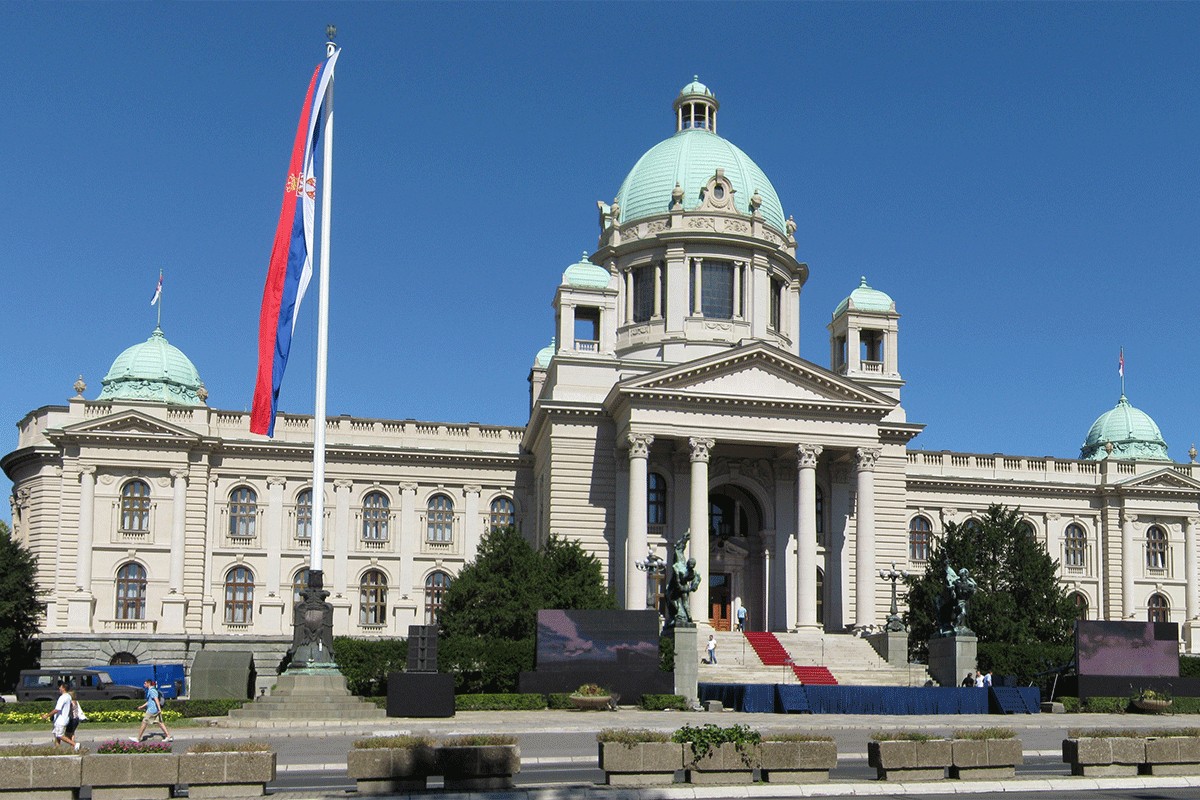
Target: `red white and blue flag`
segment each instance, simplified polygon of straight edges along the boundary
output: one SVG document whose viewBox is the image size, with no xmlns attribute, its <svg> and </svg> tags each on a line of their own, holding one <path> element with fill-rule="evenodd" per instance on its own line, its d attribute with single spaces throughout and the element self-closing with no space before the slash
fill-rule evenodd
<svg viewBox="0 0 1200 800">
<path fill-rule="evenodd" d="M 153 306 L 158 302 L 161 296 L 163 283 L 163 274 L 160 269 L 160 275 L 154 293 L 149 305 Z"/>
<path fill-rule="evenodd" d="M 304 294 L 312 275 L 313 231 L 317 188 L 314 156 L 321 131 L 324 102 L 332 82 L 338 50 L 315 68 L 300 117 L 288 170 L 281 212 L 273 245 L 260 314 L 257 375 L 252 407 L 250 429 L 254 433 L 273 436 L 278 398 L 296 320 Z"/>
<path fill-rule="evenodd" d="M 1124 367 L 1123 346 L 1119 352 L 1119 376 L 1123 378 L 1124 374 Z"/>
</svg>

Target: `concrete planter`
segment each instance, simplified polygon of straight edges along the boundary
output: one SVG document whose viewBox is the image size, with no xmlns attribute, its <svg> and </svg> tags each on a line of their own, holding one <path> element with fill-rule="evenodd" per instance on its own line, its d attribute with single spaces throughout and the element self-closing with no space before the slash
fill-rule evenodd
<svg viewBox="0 0 1200 800">
<path fill-rule="evenodd" d="M 868 763 L 877 770 L 878 779 L 886 781 L 926 781 L 939 780 L 945 777 L 945 770 L 952 765 L 952 740 L 939 739 L 926 741 L 891 740 L 887 741 L 869 741 L 868 746 Z"/>
<path fill-rule="evenodd" d="M 952 763 L 949 769 L 949 778 L 968 780 L 1015 778 L 1015 766 L 1023 763 L 1022 742 L 1016 738 L 1004 739 L 952 739 Z"/>
<path fill-rule="evenodd" d="M 481 791 L 512 788 L 514 775 L 520 772 L 520 751 L 518 745 L 487 745 L 483 746 L 457 746 L 439 747 L 436 751 L 439 769 L 444 779 L 445 791 Z"/>
<path fill-rule="evenodd" d="M 1070 764 L 1072 775 L 1092 777 L 1121 776 L 1132 776 L 1138 774 L 1139 766 L 1146 761 L 1146 739 L 1127 737 L 1082 737 L 1063 741 L 1063 761 Z"/>
<path fill-rule="evenodd" d="M 829 771 L 837 765 L 837 743 L 830 741 L 766 741 L 761 743 L 759 750 L 761 777 L 763 781 L 773 783 L 807 783 L 829 781 Z"/>
<path fill-rule="evenodd" d="M 81 784 L 92 787 L 92 800 L 169 800 L 173 789 L 179 782 L 179 756 L 174 754 L 157 754 L 90 754 L 82 757 L 82 769 Z"/>
<path fill-rule="evenodd" d="M 0 797 L 19 796 L 41 800 L 76 800 L 79 794 L 82 772 L 82 757 L 74 755 L 56 756 L 29 756 L 0 758 Z"/>
<path fill-rule="evenodd" d="M 188 784 L 188 797 L 203 800 L 223 800 L 227 798 L 261 797 L 265 795 L 265 784 L 276 778 L 276 752 L 254 752 L 220 752 L 186 753 L 180 756 L 179 771 L 179 783 Z"/>
<path fill-rule="evenodd" d="M 1173 737 L 1149 738 L 1145 740 L 1145 758 L 1140 771 L 1146 774 L 1157 775 L 1200 775 L 1200 737 L 1181 736 Z"/>
<path fill-rule="evenodd" d="M 577 710 L 608 710 L 612 701 L 612 697 L 608 695 L 585 695 L 571 694 L 568 699 Z"/>
<path fill-rule="evenodd" d="M 356 781 L 358 794 L 391 794 L 425 789 L 429 775 L 439 774 L 436 750 L 430 747 L 412 747 L 408 748 L 355 748 L 350 751 L 347 758 L 348 775 Z"/>
<path fill-rule="evenodd" d="M 724 785 L 749 784 L 753 782 L 753 771 L 758 766 L 760 758 L 759 747 L 755 745 L 744 746 L 740 751 L 736 744 L 731 742 L 724 742 L 708 750 L 701 758 L 692 758 L 691 743 L 684 743 L 685 766 L 687 782 L 697 785 Z"/>
<path fill-rule="evenodd" d="M 613 742 L 600 742 L 599 747 L 600 768 L 606 772 L 606 784 L 613 786 L 637 786 L 668 785 L 674 782 L 675 772 L 683 768 L 683 744 L 669 742 L 642 742 L 629 745 Z"/>
</svg>

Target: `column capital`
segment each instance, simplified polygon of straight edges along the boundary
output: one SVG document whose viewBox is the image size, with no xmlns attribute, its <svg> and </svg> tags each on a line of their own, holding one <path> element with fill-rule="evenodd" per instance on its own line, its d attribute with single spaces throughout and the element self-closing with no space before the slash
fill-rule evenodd
<svg viewBox="0 0 1200 800">
<path fill-rule="evenodd" d="M 877 460 L 881 454 L 881 448 L 858 448 L 855 454 L 857 470 L 862 471 L 873 471 L 875 467 Z"/>
<path fill-rule="evenodd" d="M 654 436 L 650 434 L 638 433 L 628 433 L 627 438 L 629 446 L 629 458 L 648 458 L 650 445 L 654 442 Z"/>
<path fill-rule="evenodd" d="M 1192 516 L 1184 517 L 1185 525 L 1194 528 L 1198 525 L 1200 525 L 1200 517 Z"/>
<path fill-rule="evenodd" d="M 802 469 L 815 469 L 819 455 L 824 451 L 822 445 L 799 444 L 796 446 L 797 452 L 798 466 Z"/>
<path fill-rule="evenodd" d="M 464 485 L 464 493 L 469 494 L 480 495 L 482 491 L 481 485 Z"/>
<path fill-rule="evenodd" d="M 86 475 L 94 475 L 97 469 L 96 465 L 92 464 L 79 464 L 79 471 L 81 476 Z"/>
<path fill-rule="evenodd" d="M 1121 517 L 1121 523 L 1123 524 L 1128 523 L 1132 524 L 1138 522 L 1138 515 L 1133 513 L 1122 512 Z"/>
<path fill-rule="evenodd" d="M 708 438 L 700 438 L 692 437 L 688 440 L 691 451 L 690 462 L 708 462 L 710 458 L 710 451 L 715 445 L 715 440 Z"/>
<path fill-rule="evenodd" d="M 410 482 L 402 482 L 397 485 L 402 492 L 411 492 L 415 494 L 418 488 L 418 483 L 409 481 Z"/>
<path fill-rule="evenodd" d="M 277 487 L 284 487 L 286 484 L 286 478 L 279 476 L 268 476 L 266 481 L 269 488 Z"/>
<path fill-rule="evenodd" d="M 175 468 L 170 470 L 170 475 L 177 480 L 186 480 L 189 473 L 188 469 L 184 468 Z"/>
</svg>

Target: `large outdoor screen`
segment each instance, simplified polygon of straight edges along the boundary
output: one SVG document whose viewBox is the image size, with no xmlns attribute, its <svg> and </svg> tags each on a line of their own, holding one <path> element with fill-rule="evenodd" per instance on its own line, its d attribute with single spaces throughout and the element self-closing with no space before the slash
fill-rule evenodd
<svg viewBox="0 0 1200 800">
<path fill-rule="evenodd" d="M 542 670 L 551 666 L 564 667 L 595 665 L 619 666 L 628 669 L 657 670 L 659 657 L 659 619 L 656 611 L 542 610 L 537 613 L 537 669 Z"/>
<path fill-rule="evenodd" d="M 1178 625 L 1173 623 L 1080 621 L 1076 625 L 1075 640 L 1078 675 L 1085 676 L 1163 676 L 1175 677 L 1179 676 Z"/>
</svg>

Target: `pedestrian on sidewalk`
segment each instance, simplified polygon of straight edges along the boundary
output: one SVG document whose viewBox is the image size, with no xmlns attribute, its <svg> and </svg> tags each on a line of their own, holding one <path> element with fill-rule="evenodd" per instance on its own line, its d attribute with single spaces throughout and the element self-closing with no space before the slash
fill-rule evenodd
<svg viewBox="0 0 1200 800">
<path fill-rule="evenodd" d="M 59 681 L 57 685 L 59 694 L 55 707 L 51 712 L 42 715 L 43 718 L 51 720 L 53 725 L 53 733 L 54 743 L 56 747 L 64 742 L 78 750 L 79 746 L 73 738 L 74 726 L 68 731 L 68 726 L 70 725 L 74 700 L 65 681 Z"/>
<path fill-rule="evenodd" d="M 172 742 L 173 738 L 164 724 L 162 717 L 162 696 L 152 679 L 147 678 L 144 682 L 146 701 L 137 708 L 145 711 L 138 736 L 129 738 L 134 742 L 140 742 L 144 736 L 148 724 L 157 724 L 162 731 L 165 742 Z"/>
<path fill-rule="evenodd" d="M 717 663 L 715 652 L 716 652 L 716 644 L 714 636 L 710 634 L 706 647 L 707 647 L 708 663 L 712 665 Z"/>
</svg>

